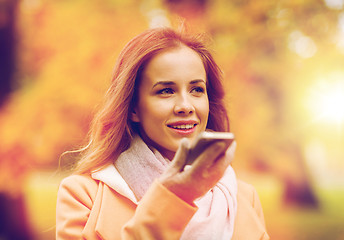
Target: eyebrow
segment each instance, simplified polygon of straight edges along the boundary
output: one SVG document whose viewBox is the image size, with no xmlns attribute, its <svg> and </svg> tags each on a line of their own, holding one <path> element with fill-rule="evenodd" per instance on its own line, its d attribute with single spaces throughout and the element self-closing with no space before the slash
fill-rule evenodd
<svg viewBox="0 0 344 240">
<path fill-rule="evenodd" d="M 176 83 L 172 81 L 159 81 L 155 83 L 152 88 L 156 87 L 158 85 L 170 86 L 171 85 L 176 85 Z M 205 85 L 206 83 L 204 80 L 200 79 L 197 79 L 190 81 L 189 85 L 190 83 L 191 85 L 194 84 L 201 82 L 203 82 Z"/>
<path fill-rule="evenodd" d="M 204 82 L 202 83 L 206 84 L 206 81 L 202 79 L 198 79 L 191 81 L 190 84 L 195 84 L 200 82 Z"/>
<path fill-rule="evenodd" d="M 158 85 L 164 85 L 169 86 L 170 85 L 174 85 L 176 84 L 172 81 L 159 81 L 155 83 L 152 88 L 156 87 Z"/>
</svg>

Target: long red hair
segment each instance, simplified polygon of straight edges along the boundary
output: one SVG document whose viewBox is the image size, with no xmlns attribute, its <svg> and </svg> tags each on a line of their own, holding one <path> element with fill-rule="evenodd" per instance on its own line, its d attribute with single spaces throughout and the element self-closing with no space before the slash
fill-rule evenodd
<svg viewBox="0 0 344 240">
<path fill-rule="evenodd" d="M 203 41 L 201 35 L 191 35 L 184 32 L 178 32 L 169 28 L 154 28 L 146 31 L 137 36 L 126 45 L 120 54 L 115 66 L 111 84 L 105 96 L 105 101 L 94 118 L 89 133 L 89 142 L 87 146 L 80 150 L 82 155 L 75 169 L 77 173 L 87 173 L 98 170 L 114 161 L 118 155 L 129 147 L 133 135 L 137 130 L 134 124 L 130 119 L 130 115 L 136 103 L 137 95 L 137 87 L 139 83 L 142 71 L 149 60 L 159 52 L 165 50 L 178 47 L 184 45 L 192 49 L 199 54 L 203 62 L 207 76 L 207 90 L 209 101 L 209 115 L 207 128 L 216 131 L 229 131 L 229 122 L 227 112 L 223 102 L 224 96 L 224 89 L 222 83 L 222 73 Z"/>
</svg>

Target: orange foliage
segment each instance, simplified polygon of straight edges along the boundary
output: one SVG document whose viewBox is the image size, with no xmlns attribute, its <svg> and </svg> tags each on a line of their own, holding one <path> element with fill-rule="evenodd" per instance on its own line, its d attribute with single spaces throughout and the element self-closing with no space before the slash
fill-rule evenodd
<svg viewBox="0 0 344 240">
<path fill-rule="evenodd" d="M 321 115 L 312 116 L 303 102 L 317 80 L 329 84 L 332 80 L 328 77 L 333 72 L 343 72 L 344 48 L 344 22 L 343 7 L 325 6 L 329 1 L 296 0 L 288 1 L 250 1 L 232 0 L 196 1 L 192 0 L 178 1 L 141 1 L 133 0 L 75 1 L 23 0 L 18 3 L 17 16 L 17 58 L 16 87 L 2 107 L 0 113 L 0 190 L 13 193 L 21 192 L 27 173 L 36 168 L 56 169 L 62 152 L 76 148 L 85 142 L 88 128 L 94 109 L 101 100 L 111 78 L 111 70 L 119 52 L 130 39 L 151 25 L 169 22 L 178 23 L 178 15 L 185 16 L 192 30 L 208 32 L 214 40 L 213 45 L 214 55 L 225 74 L 226 102 L 229 110 L 232 130 L 236 137 L 238 144 L 234 166 L 242 179 L 260 172 L 267 189 L 263 203 L 269 209 L 269 201 L 274 202 L 277 210 L 272 208 L 267 222 L 273 226 L 283 190 L 283 184 L 290 189 L 306 187 L 313 183 L 330 184 L 342 183 L 343 162 L 344 122 L 333 126 L 318 121 Z M 280 231 L 275 231 L 275 239 L 288 239 L 288 235 L 293 236 L 293 230 L 300 228 L 292 215 L 290 222 L 299 227 L 291 230 L 281 223 Z M 39 191 L 36 199 L 42 199 Z M 34 199 L 35 206 L 40 204 Z M 335 194 L 333 198 L 340 202 Z M 314 232 L 311 226 L 309 233 Z"/>
<path fill-rule="evenodd" d="M 327 8 L 323 1 L 226 1 L 222 0 L 206 1 L 196 7 L 198 11 L 190 13 L 197 1 L 189 1 L 186 8 L 182 8 L 173 1 L 87 1 L 36 1 L 22 0 L 18 10 L 18 56 L 17 89 L 10 97 L 0 113 L 1 163 L 1 172 L 5 172 L 12 166 L 27 166 L 23 169 L 37 167 L 56 167 L 59 156 L 62 152 L 84 143 L 88 127 L 94 108 L 101 99 L 111 77 L 111 69 L 120 50 L 128 40 L 149 26 L 150 22 L 159 9 L 155 20 L 170 19 L 182 14 L 195 29 L 209 32 L 214 40 L 215 56 L 225 73 L 225 86 L 228 91 L 227 103 L 234 132 L 238 142 L 237 159 L 234 164 L 241 169 L 249 167 L 256 168 L 258 158 L 263 160 L 269 169 L 277 169 L 291 159 L 295 159 L 295 155 L 284 150 L 284 145 L 289 145 L 287 149 L 297 146 L 302 153 L 306 145 L 315 137 L 313 132 L 303 128 L 312 120 L 305 113 L 302 96 L 313 81 L 313 76 L 340 69 L 343 58 L 333 40 L 338 30 L 339 11 Z M 316 54 L 309 58 L 302 57 L 291 41 L 291 34 L 295 31 L 316 45 Z M 294 165 L 295 169 L 299 167 L 299 159 Z"/>
<path fill-rule="evenodd" d="M 111 71 L 117 55 L 128 39 L 145 29 L 147 25 L 145 20 L 138 8 L 132 8 L 134 3 L 106 5 L 94 1 L 86 4 L 82 1 L 38 1 L 36 6 L 32 1 L 23 1 L 20 5 L 18 11 L 18 55 L 17 90 L 11 94 L 0 113 L 0 136 L 1 140 L 0 153 L 0 188 L 20 189 L 21 176 L 24 177 L 26 171 L 38 167 L 56 168 L 59 156 L 62 152 L 78 146 L 84 143 L 92 113 L 97 104 L 101 99 L 111 77 Z M 13 184 L 7 185 L 8 180 L 14 178 Z M 134 15 L 136 20 L 132 21 Z"/>
</svg>

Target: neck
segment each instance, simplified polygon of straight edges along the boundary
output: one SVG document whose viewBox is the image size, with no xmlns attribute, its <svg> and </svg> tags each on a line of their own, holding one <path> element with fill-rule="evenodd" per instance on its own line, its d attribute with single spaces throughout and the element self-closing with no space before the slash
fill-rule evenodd
<svg viewBox="0 0 344 240">
<path fill-rule="evenodd" d="M 152 151 L 152 147 L 153 148 L 159 151 L 162 156 L 166 159 L 170 160 L 170 161 L 174 158 L 175 152 L 162 147 L 153 141 L 142 131 L 140 131 L 140 134 L 139 134 L 142 139 Z"/>
</svg>

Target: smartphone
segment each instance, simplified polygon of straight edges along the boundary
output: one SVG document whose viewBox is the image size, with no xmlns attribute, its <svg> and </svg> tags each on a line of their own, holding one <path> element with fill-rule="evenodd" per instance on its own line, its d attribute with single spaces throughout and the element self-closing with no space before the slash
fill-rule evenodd
<svg viewBox="0 0 344 240">
<path fill-rule="evenodd" d="M 209 146 L 218 141 L 223 141 L 226 145 L 226 146 L 223 151 L 226 151 L 230 145 L 231 145 L 235 138 L 234 139 L 234 134 L 229 132 L 201 132 L 192 143 L 188 154 L 188 159 L 186 165 L 191 165 L 198 156 Z"/>
</svg>

